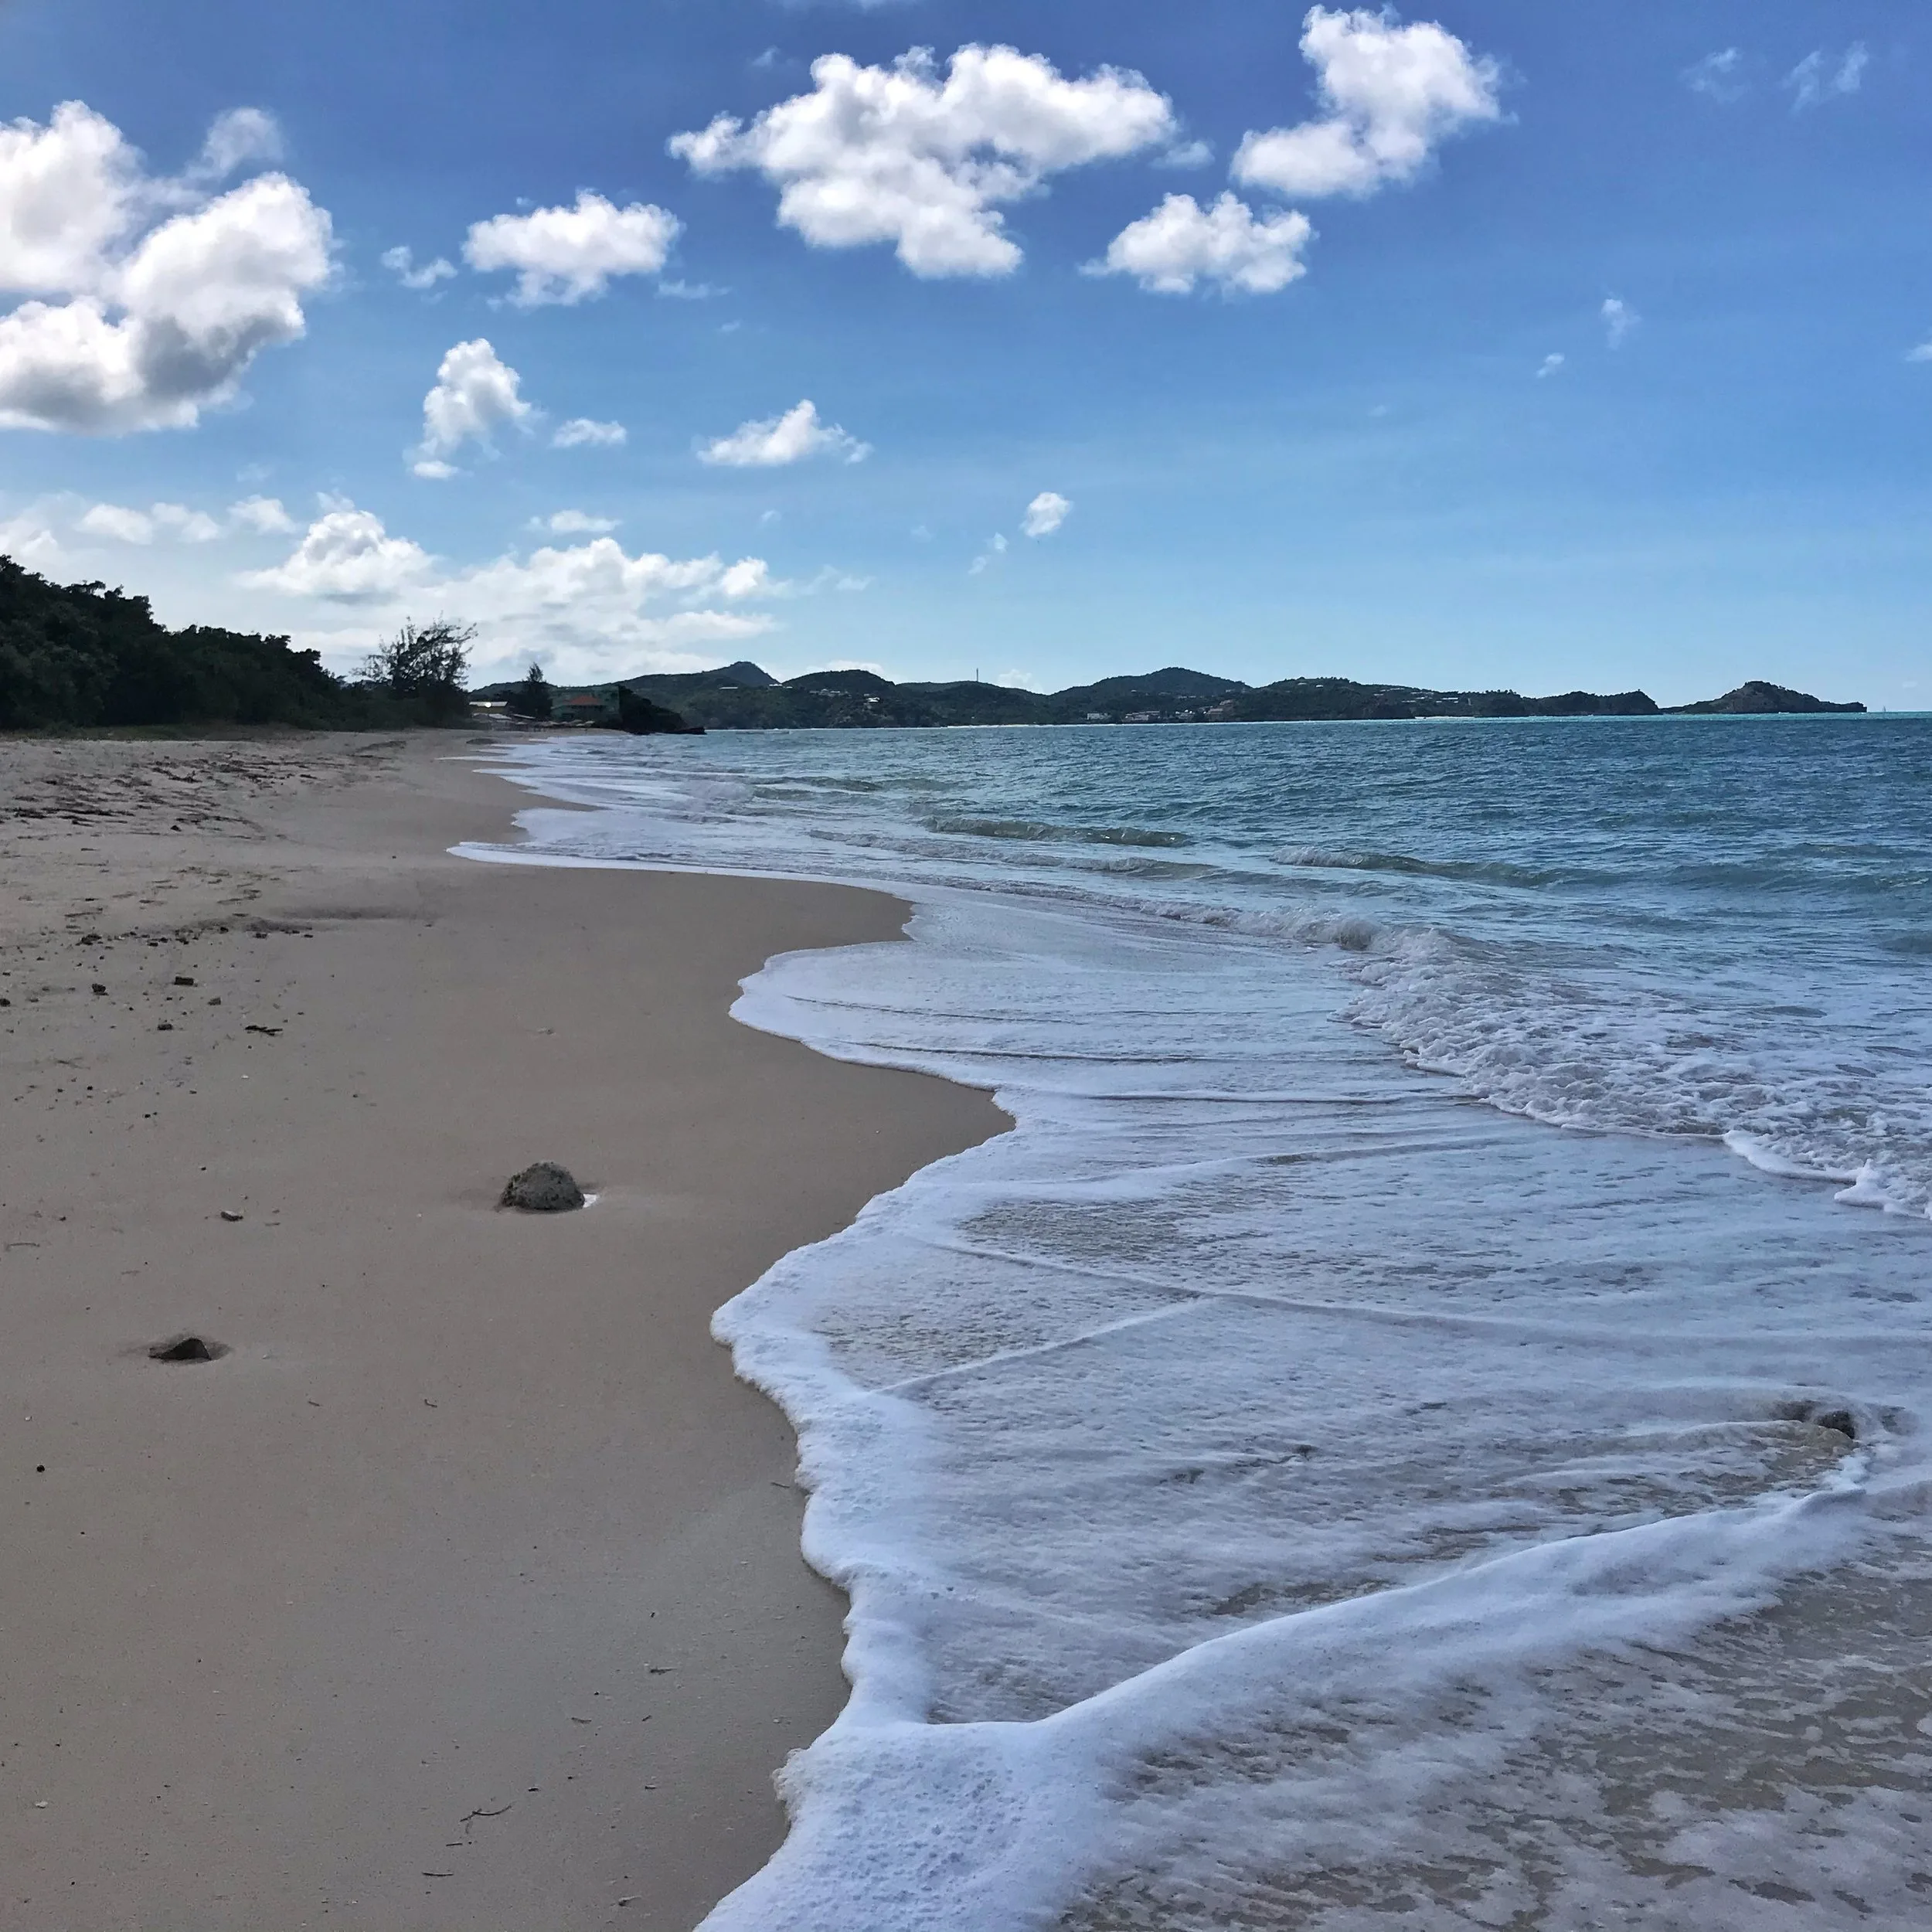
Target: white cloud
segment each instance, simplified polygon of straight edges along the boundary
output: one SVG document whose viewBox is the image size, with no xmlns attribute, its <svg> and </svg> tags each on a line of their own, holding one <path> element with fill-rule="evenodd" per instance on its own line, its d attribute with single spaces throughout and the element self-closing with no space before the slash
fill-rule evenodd
<svg viewBox="0 0 1932 1932">
<path fill-rule="evenodd" d="M 1605 326 L 1607 345 L 1612 350 L 1620 348 L 1637 327 L 1640 325 L 1642 318 L 1625 301 L 1614 296 L 1605 298 L 1599 312 Z"/>
<path fill-rule="evenodd" d="M 1155 158 L 1151 165 L 1158 168 L 1184 171 L 1206 166 L 1213 160 L 1214 151 L 1213 146 L 1205 140 L 1197 139 L 1177 144 Z"/>
<path fill-rule="evenodd" d="M 77 101 L 58 106 L 45 128 L 23 118 L 0 128 L 0 287 L 12 291 L 68 294 L 104 290 L 113 274 L 111 253 L 137 225 L 145 189 L 140 158 L 114 125 Z"/>
<path fill-rule="evenodd" d="M 280 499 L 258 495 L 240 501 L 230 505 L 227 515 L 232 525 L 262 535 L 292 533 L 297 527 Z"/>
<path fill-rule="evenodd" d="M 1029 504 L 1025 512 L 1022 526 L 1024 534 L 1029 538 L 1039 539 L 1055 534 L 1063 525 L 1074 507 L 1071 501 L 1056 492 L 1044 491 L 1037 495 Z"/>
<path fill-rule="evenodd" d="M 1566 365 L 1566 359 L 1562 352 L 1553 352 L 1545 356 L 1536 372 L 1538 379 L 1544 379 L 1560 372 Z"/>
<path fill-rule="evenodd" d="M 434 288 L 440 281 L 454 277 L 457 272 L 454 265 L 440 256 L 420 266 L 415 264 L 412 250 L 406 246 L 398 246 L 385 251 L 380 257 L 382 265 L 396 274 L 403 287 L 420 291 Z"/>
<path fill-rule="evenodd" d="M 1741 76 L 1743 58 L 1740 49 L 1732 46 L 1705 56 L 1683 72 L 1682 80 L 1689 90 L 1726 104 L 1741 98 L 1749 90 Z"/>
<path fill-rule="evenodd" d="M 329 504 L 282 565 L 241 578 L 248 587 L 336 604 L 365 607 L 389 624 L 413 611 L 430 611 L 481 627 L 476 660 L 481 675 L 519 669 L 539 656 L 556 679 L 587 679 L 648 668 L 689 668 L 733 651 L 774 626 L 771 616 L 754 607 L 791 590 L 772 579 L 765 560 L 751 556 L 727 563 L 716 555 L 682 560 L 646 552 L 631 556 L 607 534 L 570 547 L 539 546 L 526 557 L 509 554 L 476 567 L 449 570 L 410 540 L 390 535 L 375 515 L 339 502 Z M 347 662 L 367 645 L 366 628 L 328 637 L 333 651 Z"/>
<path fill-rule="evenodd" d="M 1305 17 L 1301 49 L 1317 72 L 1323 117 L 1290 128 L 1246 135 L 1231 169 L 1236 181 L 1292 196 L 1362 195 L 1414 179 L 1444 140 L 1468 126 L 1500 119 L 1501 66 L 1492 58 L 1474 56 L 1463 42 L 1436 22 L 1399 26 L 1393 13 L 1314 6 Z"/>
<path fill-rule="evenodd" d="M 1170 103 L 1136 73 L 1105 66 L 1083 80 L 1066 80 L 1043 57 L 1024 56 L 1012 47 L 965 45 L 951 56 L 942 80 L 930 49 L 914 49 L 889 67 L 862 66 L 843 54 L 825 55 L 812 64 L 813 90 L 766 109 L 748 124 L 722 114 L 702 131 L 674 136 L 668 148 L 702 175 L 754 168 L 781 190 L 778 219 L 818 247 L 847 247 L 889 242 L 906 267 L 922 277 L 1009 274 L 1022 255 L 1005 233 L 999 206 L 1037 192 L 1052 174 L 1090 162 L 1124 157 L 1171 140 L 1176 126 Z"/>
<path fill-rule="evenodd" d="M 654 204 L 634 203 L 621 209 L 599 194 L 580 189 L 575 206 L 542 208 L 525 216 L 503 214 L 471 226 L 464 245 L 464 258 L 477 271 L 515 270 L 519 278 L 510 299 L 519 307 L 571 304 L 604 294 L 613 276 L 655 273 L 662 268 L 682 226 L 675 216 Z"/>
<path fill-rule="evenodd" d="M 145 513 L 130 508 L 103 503 L 93 505 L 78 519 L 78 528 L 87 534 L 128 543 L 144 545 L 151 542 L 155 532 L 152 519 Z"/>
<path fill-rule="evenodd" d="M 441 359 L 436 383 L 423 399 L 424 431 L 413 469 L 417 475 L 440 479 L 455 473 L 445 459 L 468 440 L 488 446 L 494 430 L 506 423 L 525 427 L 536 411 L 520 395 L 519 373 L 501 361 L 487 338 L 478 338 L 455 344 Z"/>
<path fill-rule="evenodd" d="M 158 527 L 170 531 L 183 542 L 199 543 L 216 540 L 223 534 L 222 526 L 213 517 L 179 505 L 163 502 L 155 504 L 150 512 Z"/>
<path fill-rule="evenodd" d="M 849 464 L 862 461 L 872 449 L 837 425 L 821 421 L 814 402 L 805 399 L 778 417 L 746 422 L 733 433 L 699 446 L 699 459 L 708 464 L 732 467 L 779 467 L 821 454 L 840 454 Z"/>
<path fill-rule="evenodd" d="M 108 503 L 94 504 L 77 519 L 77 528 L 88 535 L 131 544 L 148 545 L 160 535 L 169 535 L 182 542 L 198 543 L 215 541 L 223 534 L 223 526 L 209 515 L 175 503 L 156 502 L 144 511 Z"/>
<path fill-rule="evenodd" d="M 448 480 L 462 474 L 457 465 L 440 459 L 419 457 L 410 464 L 411 474 L 423 480 Z"/>
<path fill-rule="evenodd" d="M 25 568 L 46 573 L 61 565 L 64 555 L 56 534 L 37 514 L 24 513 L 0 522 L 0 554 L 9 557 Z"/>
<path fill-rule="evenodd" d="M 531 527 L 556 534 L 607 534 L 618 526 L 617 519 L 595 516 L 580 510 L 564 509 L 546 518 L 532 519 Z"/>
<path fill-rule="evenodd" d="M 257 107 L 240 107 L 223 111 L 213 121 L 191 177 L 219 181 L 250 164 L 272 162 L 283 158 L 284 145 L 280 127 L 272 115 Z"/>
<path fill-rule="evenodd" d="M 1932 340 L 1929 340 L 1916 346 L 1907 352 L 1906 359 L 1909 362 L 1917 363 L 1932 362 Z"/>
<path fill-rule="evenodd" d="M 1219 286 L 1223 292 L 1270 293 L 1285 287 L 1306 272 L 1302 254 L 1314 232 L 1306 216 L 1291 209 L 1260 218 L 1233 193 L 1224 192 L 1210 207 L 1202 208 L 1191 195 L 1169 194 L 1156 209 L 1115 236 L 1102 260 L 1086 265 L 1088 274 L 1131 274 L 1149 291 L 1185 295 L 1202 280 Z"/>
<path fill-rule="evenodd" d="M 264 175 L 209 199 L 207 182 L 273 151 L 274 123 L 257 110 L 237 110 L 217 121 L 198 165 L 178 180 L 151 177 L 114 124 L 77 102 L 60 106 L 46 128 L 24 120 L 0 128 L 0 290 L 33 296 L 0 318 L 0 427 L 111 434 L 194 425 L 203 409 L 230 400 L 249 365 L 262 349 L 299 338 L 306 325 L 300 300 L 331 275 L 329 219 L 298 184 L 278 174 Z"/>
<path fill-rule="evenodd" d="M 968 568 L 968 574 L 976 576 L 986 571 L 995 559 L 1004 554 L 1009 547 L 1008 539 L 1003 534 L 996 532 L 989 539 L 987 549 L 973 560 Z"/>
<path fill-rule="evenodd" d="M 618 447 L 624 444 L 628 436 L 624 424 L 578 417 L 563 423 L 553 435 L 552 447 L 558 448 L 585 447 Z"/>
<path fill-rule="evenodd" d="M 661 297 L 686 301 L 702 301 L 715 299 L 730 292 L 727 287 L 703 283 L 692 283 L 674 279 L 662 281 L 657 284 L 656 293 Z"/>
<path fill-rule="evenodd" d="M 1835 60 L 1821 49 L 1812 51 L 1786 76 L 1785 85 L 1792 90 L 1794 112 L 1821 105 L 1832 99 L 1846 97 L 1860 91 L 1864 73 L 1869 62 L 1869 50 L 1863 42 L 1855 43 Z"/>
<path fill-rule="evenodd" d="M 279 566 L 245 574 L 240 580 L 247 586 L 349 604 L 389 602 L 428 578 L 432 560 L 413 542 L 389 536 L 379 517 L 348 504 L 337 504 L 311 524 L 294 553 Z"/>
</svg>

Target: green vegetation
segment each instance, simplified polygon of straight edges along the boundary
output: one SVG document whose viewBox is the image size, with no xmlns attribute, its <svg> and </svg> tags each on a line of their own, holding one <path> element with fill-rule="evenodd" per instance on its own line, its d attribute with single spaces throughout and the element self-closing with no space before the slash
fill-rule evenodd
<svg viewBox="0 0 1932 1932">
<path fill-rule="evenodd" d="M 362 682 L 345 682 L 323 668 L 317 652 L 293 648 L 287 638 L 243 634 L 199 624 L 172 631 L 155 621 L 148 600 L 95 582 L 60 587 L 0 556 L 0 730 L 239 725 L 362 730 L 461 722 L 466 716 L 467 633 L 444 623 L 404 630 L 372 656 Z"/>
<path fill-rule="evenodd" d="M 422 628 L 406 621 L 396 636 L 378 647 L 364 662 L 362 683 L 366 690 L 383 694 L 400 708 L 414 709 L 427 723 L 444 723 L 467 716 L 469 699 L 463 684 L 468 667 L 468 646 L 475 635 L 474 627 L 461 627 L 440 619 Z"/>
<path fill-rule="evenodd" d="M 1641 690 L 1607 695 L 1583 692 L 1529 698 L 1513 691 L 1451 692 L 1332 678 L 1284 679 L 1260 688 L 1179 667 L 1105 679 L 1048 694 L 972 682 L 896 683 L 862 668 L 812 672 L 780 683 L 754 663 L 740 662 L 715 671 L 634 677 L 621 686 L 588 686 L 563 694 L 583 723 L 611 722 L 622 704 L 646 698 L 707 729 L 909 728 L 974 725 L 1355 720 L 1660 715 L 1664 709 Z M 1784 688 L 1753 682 L 1714 701 L 1679 708 L 1684 712 L 1774 713 L 1862 710 L 1862 705 L 1835 705 Z M 502 696 L 519 688 L 505 685 L 481 695 Z"/>
<path fill-rule="evenodd" d="M 506 709 L 513 715 L 535 722 L 547 722 L 553 716 L 554 696 L 539 665 L 532 663 L 523 682 L 511 689 L 505 699 Z"/>
</svg>

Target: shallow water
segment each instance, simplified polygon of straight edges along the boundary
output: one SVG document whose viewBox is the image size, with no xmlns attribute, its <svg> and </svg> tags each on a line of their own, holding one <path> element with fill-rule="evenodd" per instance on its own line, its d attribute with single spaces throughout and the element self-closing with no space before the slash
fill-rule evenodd
<svg viewBox="0 0 1932 1932">
<path fill-rule="evenodd" d="M 1923 1492 L 1932 1187 L 1932 862 L 1923 825 L 1932 721 L 1875 718 L 738 735 L 671 743 L 585 737 L 516 751 L 532 787 L 600 811 L 525 813 L 532 857 L 782 872 L 893 886 L 913 900 L 913 944 L 783 957 L 747 982 L 740 1016 L 843 1056 L 922 1068 L 995 1089 L 1016 1130 L 917 1176 L 833 1240 L 793 1255 L 719 1315 L 718 1331 L 801 1427 L 811 1560 L 853 1593 L 852 1707 L 786 1774 L 795 1828 L 777 1860 L 713 1915 L 717 1927 L 1818 1927 L 1909 1923 L 1932 1899 L 1932 1606 Z"/>
</svg>

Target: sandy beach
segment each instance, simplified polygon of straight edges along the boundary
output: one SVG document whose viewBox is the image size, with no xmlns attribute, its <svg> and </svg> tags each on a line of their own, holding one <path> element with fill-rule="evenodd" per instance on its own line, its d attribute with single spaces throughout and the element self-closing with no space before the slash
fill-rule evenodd
<svg viewBox="0 0 1932 1932">
<path fill-rule="evenodd" d="M 463 761 L 465 740 L 0 743 L 1 1304 L 5 1314 L 0 1497 L 10 1525 L 0 1597 L 7 1666 L 0 1698 L 0 1923 L 22 1932 L 364 1927 L 374 1932 L 687 1927 L 767 1855 L 783 1833 L 770 1773 L 838 1709 L 841 1597 L 801 1562 L 792 1436 L 779 1413 L 736 1381 L 706 1326 L 713 1311 L 789 1249 L 828 1234 L 912 1171 L 1003 1124 L 986 1098 L 918 1077 L 832 1063 L 727 1018 L 737 981 L 775 952 L 891 937 L 904 909 L 884 896 L 801 884 L 477 866 L 446 855 L 456 839 L 502 835 L 524 794 Z M 526 1218 L 496 1208 L 504 1178 L 539 1158 L 567 1163 L 597 1197 L 583 1213 Z M 213 1363 L 157 1363 L 148 1346 L 189 1330 L 230 1350 Z"/>
</svg>

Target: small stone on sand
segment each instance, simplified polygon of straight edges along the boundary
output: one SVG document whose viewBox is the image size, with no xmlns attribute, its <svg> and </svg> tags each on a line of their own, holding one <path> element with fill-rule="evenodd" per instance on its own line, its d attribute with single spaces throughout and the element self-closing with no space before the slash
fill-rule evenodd
<svg viewBox="0 0 1932 1932">
<path fill-rule="evenodd" d="M 191 1333 L 184 1333 L 151 1345 L 148 1351 L 150 1358 L 157 1361 L 176 1363 L 213 1362 L 230 1352 L 226 1346 Z"/>
<path fill-rule="evenodd" d="M 513 1176 L 504 1189 L 499 1205 L 515 1207 L 528 1212 L 553 1213 L 582 1208 L 585 1202 L 584 1192 L 568 1171 L 556 1163 L 540 1161 Z"/>
</svg>

